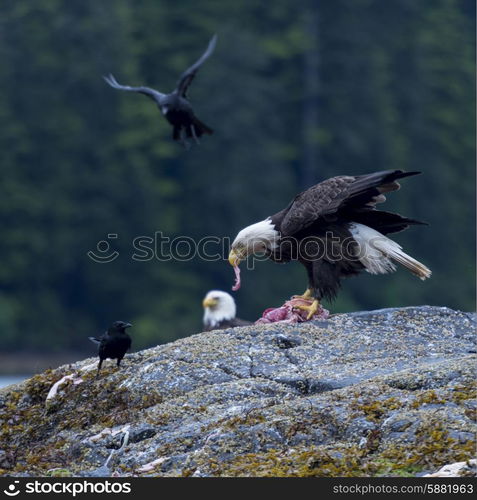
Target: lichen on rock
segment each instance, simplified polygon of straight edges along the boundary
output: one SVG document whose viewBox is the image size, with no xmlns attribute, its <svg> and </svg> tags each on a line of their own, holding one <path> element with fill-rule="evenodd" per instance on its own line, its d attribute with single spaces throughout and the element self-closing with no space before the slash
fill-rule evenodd
<svg viewBox="0 0 477 500">
<path fill-rule="evenodd" d="M 475 315 L 442 308 L 425 306 L 333 315 L 329 319 L 298 324 L 265 324 L 197 334 L 169 344 L 128 355 L 119 370 L 110 362 L 97 380 L 94 371 L 82 370 L 95 360 L 90 359 L 39 374 L 21 384 L 0 390 L 0 475 L 51 475 L 248 476 L 412 476 L 433 473 L 444 465 L 473 459 L 476 427 L 475 360 Z M 46 398 L 54 384 L 62 380 L 49 404 L 45 406 Z M 70 374 L 81 374 L 81 383 L 74 384 Z"/>
</svg>

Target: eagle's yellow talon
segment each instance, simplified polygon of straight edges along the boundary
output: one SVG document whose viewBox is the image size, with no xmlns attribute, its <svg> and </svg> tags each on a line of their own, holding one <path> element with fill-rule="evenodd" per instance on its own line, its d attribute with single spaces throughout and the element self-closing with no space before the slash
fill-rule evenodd
<svg viewBox="0 0 477 500">
<path fill-rule="evenodd" d="M 303 294 L 295 296 L 295 298 L 300 299 L 306 300 L 311 298 L 312 296 L 312 290 L 309 288 L 307 288 Z"/>
<path fill-rule="evenodd" d="M 316 298 L 311 305 L 300 305 L 294 306 L 297 308 L 301 310 L 308 311 L 307 320 L 310 320 L 317 312 L 319 308 L 319 302 Z"/>
</svg>

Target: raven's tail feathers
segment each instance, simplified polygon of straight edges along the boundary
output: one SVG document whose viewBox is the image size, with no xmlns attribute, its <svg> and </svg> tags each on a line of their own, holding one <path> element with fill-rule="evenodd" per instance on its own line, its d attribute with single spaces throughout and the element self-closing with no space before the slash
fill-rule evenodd
<svg viewBox="0 0 477 500">
<path fill-rule="evenodd" d="M 198 143 L 197 139 L 206 134 L 210 135 L 213 134 L 213 130 L 195 117 L 193 117 L 191 122 L 187 124 L 179 125 L 175 125 L 173 129 L 173 140 L 180 142 L 185 140 L 185 138 L 189 139 L 193 139 Z M 185 134 L 181 134 L 182 129 L 184 130 Z"/>
<path fill-rule="evenodd" d="M 209 135 L 213 134 L 213 130 L 198 119 L 194 116 L 192 123 L 193 127 L 194 126 L 197 137 L 201 137 L 204 133 Z M 189 137 L 193 137 L 191 127 L 187 127 L 187 136 Z"/>
</svg>

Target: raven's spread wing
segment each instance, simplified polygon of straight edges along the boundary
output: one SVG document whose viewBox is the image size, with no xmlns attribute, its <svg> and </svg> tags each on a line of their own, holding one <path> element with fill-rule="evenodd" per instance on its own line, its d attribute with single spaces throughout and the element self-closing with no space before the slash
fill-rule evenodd
<svg viewBox="0 0 477 500">
<path fill-rule="evenodd" d="M 342 176 L 334 177 L 320 183 L 297 195 L 284 215 L 280 227 L 280 231 L 283 236 L 290 236 L 314 223 L 318 218 L 333 214 L 344 208 L 356 208 L 372 210 L 377 203 L 385 201 L 384 193 L 399 189 L 399 184 L 396 180 L 405 177 L 418 174 L 420 172 L 404 172 L 400 170 L 389 170 L 361 176 Z"/>
<path fill-rule="evenodd" d="M 136 87 L 126 86 L 119 84 L 112 74 L 107 76 L 103 76 L 103 79 L 112 87 L 116 89 L 135 92 L 143 94 L 149 97 L 155 101 L 159 104 L 161 103 L 165 96 L 166 95 L 148 87 L 142 87 L 144 86 Z"/>
<path fill-rule="evenodd" d="M 206 50 L 200 58 L 182 74 L 178 81 L 176 89 L 180 96 L 186 97 L 186 93 L 189 86 L 194 78 L 197 71 L 207 58 L 211 55 L 214 50 L 216 45 L 217 35 L 214 35 L 210 41 Z"/>
</svg>

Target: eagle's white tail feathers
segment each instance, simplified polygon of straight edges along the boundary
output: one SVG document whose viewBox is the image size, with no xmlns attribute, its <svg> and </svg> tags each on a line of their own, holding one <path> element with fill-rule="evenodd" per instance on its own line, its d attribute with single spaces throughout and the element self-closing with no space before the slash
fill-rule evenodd
<svg viewBox="0 0 477 500">
<path fill-rule="evenodd" d="M 350 231 L 354 239 L 359 245 L 359 259 L 369 273 L 374 274 L 383 274 L 396 271 L 396 267 L 393 260 L 402 265 L 408 269 L 422 280 L 431 277 L 431 270 L 404 252 L 399 244 L 375 230 L 362 224 L 354 223 L 350 227 Z"/>
</svg>

